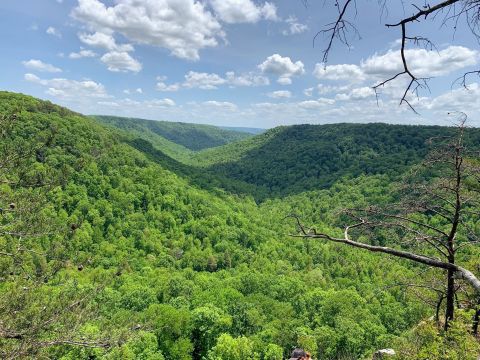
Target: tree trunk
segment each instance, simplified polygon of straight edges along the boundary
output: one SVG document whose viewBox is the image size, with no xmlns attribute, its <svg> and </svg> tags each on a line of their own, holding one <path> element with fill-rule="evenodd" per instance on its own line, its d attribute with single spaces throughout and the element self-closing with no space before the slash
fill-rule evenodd
<svg viewBox="0 0 480 360">
<path fill-rule="evenodd" d="M 439 298 L 436 305 L 435 320 L 437 323 L 438 325 L 440 318 L 439 313 L 440 315 L 441 304 L 442 304 L 445 297 L 444 293 L 439 296 Z"/>
<path fill-rule="evenodd" d="M 449 326 L 449 322 L 453 320 L 454 318 L 455 293 L 455 277 L 454 279 L 455 274 L 454 270 L 450 269 L 448 269 L 448 275 L 447 289 L 446 300 L 445 323 L 444 327 L 445 331 L 447 331 Z"/>
<path fill-rule="evenodd" d="M 476 337 L 478 334 L 479 325 L 480 319 L 480 300 L 479 300 L 475 309 L 475 314 L 473 319 L 472 332 Z"/>
</svg>

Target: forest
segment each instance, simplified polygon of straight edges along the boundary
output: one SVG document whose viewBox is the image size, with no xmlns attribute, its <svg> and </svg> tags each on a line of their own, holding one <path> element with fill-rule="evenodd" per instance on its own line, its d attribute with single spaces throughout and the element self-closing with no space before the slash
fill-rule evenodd
<svg viewBox="0 0 480 360">
<path fill-rule="evenodd" d="M 479 312 L 476 293 L 466 281 L 457 280 L 452 293 L 445 285 L 446 270 L 336 243 L 316 235 L 341 236 L 353 212 L 345 213 L 344 209 L 389 209 L 399 202 L 404 184 L 433 184 L 445 174 L 444 167 L 429 169 L 424 164 L 435 151 L 435 140 L 457 137 L 457 127 L 387 125 L 383 123 L 281 126 L 256 135 L 209 126 L 109 117 L 85 116 L 48 102 L 17 93 L 0 92 L 0 357 L 4 359 L 30 358 L 43 359 L 242 360 L 282 360 L 296 347 L 305 348 L 318 360 L 371 359 L 375 350 L 393 348 L 397 359 L 477 360 L 480 346 L 475 327 Z M 468 212 L 457 231 L 458 250 L 455 261 L 479 277 L 480 249 L 475 238 L 480 231 L 479 209 L 473 205 L 479 190 L 478 178 L 468 176 Z M 357 234 L 360 241 L 378 246 L 421 251 L 431 258 L 437 255 L 427 243 L 404 243 L 408 234 L 419 233 L 418 226 L 408 231 L 384 227 L 385 221 L 378 220 L 365 232 Z M 435 229 L 446 232 L 445 215 L 436 208 L 409 213 L 407 221 L 429 227 L 427 241 Z M 478 166 L 480 129 L 466 128 L 463 146 L 473 151 L 463 159 L 471 167 Z M 449 292 L 454 295 L 454 317 L 446 319 Z"/>
</svg>

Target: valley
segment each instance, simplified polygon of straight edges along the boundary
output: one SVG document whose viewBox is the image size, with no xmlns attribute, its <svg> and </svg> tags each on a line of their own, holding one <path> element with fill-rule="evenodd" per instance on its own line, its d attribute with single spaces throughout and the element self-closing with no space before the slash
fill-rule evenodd
<svg viewBox="0 0 480 360">
<path fill-rule="evenodd" d="M 21 94 L 0 92 L 1 132 L 0 201 L 2 209 L 0 213 L 0 281 L 0 333 L 0 353 L 5 359 L 13 354 L 36 358 L 77 359 L 213 360 L 284 359 L 296 345 L 309 350 L 316 359 L 370 359 L 375 350 L 394 347 L 400 359 L 427 359 L 422 354 L 438 353 L 432 358 L 476 359 L 480 346 L 470 332 L 472 292 L 464 285 L 458 292 L 458 319 L 449 335 L 441 335 L 433 319 L 438 292 L 422 285 L 440 286 L 443 272 L 403 260 L 320 240 L 293 237 L 300 232 L 292 214 L 319 231 L 341 234 L 346 221 L 342 209 L 388 206 L 398 201 L 397 190 L 404 176 L 419 166 L 432 149 L 429 139 L 456 136 L 456 127 L 387 125 L 382 123 L 282 126 L 256 134 L 211 126 L 110 117 L 85 116 L 56 105 Z M 467 246 L 457 261 L 475 270 L 480 254 L 478 246 Z M 399 234 L 385 229 L 373 240 L 383 245 L 402 246 Z M 480 129 L 467 128 L 465 145 L 478 151 Z M 432 224 L 440 224 L 439 214 L 412 214 Z M 478 216 L 465 218 L 469 229 L 479 230 Z M 470 236 L 461 229 L 460 238 Z"/>
</svg>

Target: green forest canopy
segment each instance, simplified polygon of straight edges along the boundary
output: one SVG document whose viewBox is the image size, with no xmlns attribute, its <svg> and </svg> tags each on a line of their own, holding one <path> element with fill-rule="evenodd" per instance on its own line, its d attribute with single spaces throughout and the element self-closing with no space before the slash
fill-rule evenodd
<svg viewBox="0 0 480 360">
<path fill-rule="evenodd" d="M 193 167 L 188 159 L 201 159 L 202 152 L 184 154 L 183 162 L 165 155 L 161 162 L 152 144 L 160 146 L 149 134 L 151 152 L 137 150 L 141 128 L 133 137 L 63 108 L 24 95 L 1 92 L 0 113 L 17 115 L 14 126 L 1 141 L 4 147 L 26 148 L 38 142 L 37 150 L 7 174 L 1 174 L 0 199 L 2 205 L 33 198 L 39 204 L 38 219 L 47 219 L 55 230 L 19 238 L 7 230 L 16 223 L 8 213 L 1 214 L 0 251 L 14 253 L 20 246 L 34 250 L 21 253 L 21 268 L 10 256 L 0 256 L 0 326 L 24 336 L 16 338 L 0 337 L 0 353 L 16 353 L 31 338 L 33 356 L 67 359 L 117 358 L 132 359 L 282 359 L 296 345 L 310 350 L 317 359 L 368 358 L 378 348 L 397 346 L 409 354 L 434 354 L 439 359 L 462 353 L 466 359 L 475 359 L 479 346 L 458 323 L 458 337 L 440 338 L 431 322 L 415 327 L 434 310 L 407 290 L 391 284 L 415 282 L 422 268 L 408 263 L 327 243 L 293 239 L 289 236 L 295 226 L 284 217 L 293 211 L 319 228 L 336 233 L 342 224 L 335 214 L 344 207 L 392 202 L 393 179 L 426 154 L 425 138 L 451 131 L 445 128 L 362 125 L 301 126 L 275 129 L 259 136 L 225 146 L 225 156 L 220 148 L 205 151 L 205 166 L 218 175 L 215 179 L 208 170 L 199 181 L 201 167 Z M 71 293 L 89 293 L 86 307 L 94 316 L 80 315 L 74 328 L 58 315 L 55 327 L 42 321 L 44 314 L 64 307 Z M 76 341 L 114 342 L 114 348 L 86 348 L 64 344 L 34 347 L 68 335 Z M 35 190 L 31 182 L 21 183 L 25 177 L 40 182 L 53 179 L 48 185 Z M 296 164 L 299 158 L 297 171 L 303 170 L 299 178 L 287 169 Z M 38 334 L 28 333 L 32 323 L 38 324 Z M 258 204 L 251 195 L 260 196 L 264 202 Z M 234 149 L 246 149 L 241 158 Z M 275 177 L 281 177 L 287 184 L 280 184 Z M 426 289 L 421 296 L 433 297 Z M 235 193 L 235 188 L 243 186 L 243 192 Z M 334 153 L 341 161 L 332 161 Z M 313 158 L 308 152 L 316 148 Z M 470 250 L 480 255 L 477 247 Z"/>
</svg>

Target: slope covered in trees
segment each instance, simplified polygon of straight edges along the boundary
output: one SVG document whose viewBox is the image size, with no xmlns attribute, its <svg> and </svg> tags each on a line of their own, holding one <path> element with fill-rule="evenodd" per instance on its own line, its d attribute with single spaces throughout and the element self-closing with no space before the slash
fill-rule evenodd
<svg viewBox="0 0 480 360">
<path fill-rule="evenodd" d="M 260 201 L 273 197 L 280 197 L 305 191 L 326 188 L 342 178 L 354 178 L 361 175 L 387 174 L 391 180 L 397 179 L 413 165 L 419 163 L 431 149 L 430 139 L 452 135 L 456 129 L 436 126 L 409 126 L 378 124 L 357 124 L 303 125 L 273 128 L 264 133 L 225 145 L 198 151 L 171 151 L 177 145 L 167 146 L 142 125 L 135 129 L 135 124 L 133 119 L 130 127 L 115 126 L 127 129 L 128 135 L 149 154 L 155 153 L 158 161 L 164 160 L 161 165 L 194 178 L 203 186 L 213 183 L 217 186 L 232 192 L 252 195 Z M 470 144 L 480 144 L 480 131 L 476 129 L 468 129 Z M 148 144 L 137 139 L 147 140 Z"/>
<path fill-rule="evenodd" d="M 0 208 L 9 210 L 0 212 L 0 354 L 2 358 L 19 357 L 75 359 L 106 359 L 281 360 L 295 346 L 301 346 L 313 352 L 317 359 L 330 359 L 371 357 L 373 350 L 408 341 L 403 335 L 432 313 L 432 308 L 394 284 L 414 282 L 422 267 L 322 242 L 290 238 L 294 225 L 284 218 L 293 211 L 325 231 L 337 232 L 341 224 L 335 215 L 343 207 L 389 203 L 392 184 L 387 175 L 372 175 L 340 180 L 328 188 L 267 201 L 258 206 L 251 196 L 233 194 L 192 181 L 188 172 L 173 173 L 173 165 L 163 166 L 170 158 L 159 160 L 162 155 L 144 141 L 134 143 L 123 133 L 63 108 L 26 96 L 2 92 L 0 96 L 1 119 L 10 119 L 10 126 L 2 129 L 0 163 Z M 431 347 L 450 340 L 449 351 L 458 347 L 465 351 L 465 342 L 433 336 L 429 322 L 423 331 L 425 342 L 415 344 L 425 354 Z M 468 335 L 468 360 L 477 349 Z M 463 336 L 465 332 L 459 323 L 457 332 Z M 426 290 L 421 296 L 428 298 L 432 295 Z"/>
<path fill-rule="evenodd" d="M 193 124 L 177 122 L 157 121 L 138 119 L 107 116 L 94 116 L 94 118 L 102 123 L 111 125 L 131 132 L 142 133 L 151 139 L 156 137 L 152 135 L 157 135 L 157 141 L 161 141 L 158 137 L 159 136 L 169 141 L 163 143 L 167 149 L 176 147 L 172 143 L 182 146 L 184 148 L 194 151 L 215 147 L 227 144 L 231 142 L 247 138 L 251 136 L 249 132 L 226 129 L 208 125 Z M 177 152 L 181 149 L 177 147 Z"/>
<path fill-rule="evenodd" d="M 256 185 L 258 190 L 255 196 L 260 199 L 273 196 L 282 196 L 322 188 L 327 188 L 343 177 L 353 178 L 362 175 L 386 174 L 393 180 L 424 158 L 430 148 L 428 140 L 432 138 L 452 135 L 456 129 L 431 126 L 407 126 L 380 124 L 336 124 L 332 125 L 302 125 L 276 128 L 258 136 L 218 148 L 204 150 L 193 155 L 194 162 L 217 174 L 233 179 Z M 469 140 L 471 144 L 480 144 L 480 131 L 476 129 L 469 129 Z"/>
</svg>

